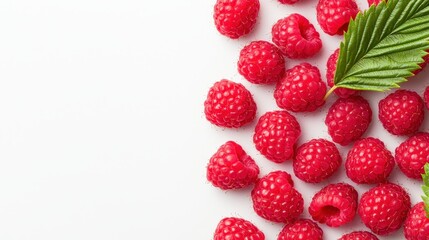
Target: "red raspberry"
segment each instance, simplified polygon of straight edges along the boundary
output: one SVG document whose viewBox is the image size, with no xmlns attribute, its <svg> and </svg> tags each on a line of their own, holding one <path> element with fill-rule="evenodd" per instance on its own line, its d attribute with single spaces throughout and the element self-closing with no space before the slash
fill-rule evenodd
<svg viewBox="0 0 429 240">
<path fill-rule="evenodd" d="M 300 219 L 291 224 L 286 225 L 280 233 L 277 239 L 280 240 L 296 240 L 300 239 L 305 240 L 305 239 L 310 240 L 322 240 L 323 238 L 323 230 L 314 222 L 310 220 L 306 219 Z"/>
<path fill-rule="evenodd" d="M 427 109 L 429 110 L 429 86 L 425 89 L 424 96 L 424 100 L 426 104 Z"/>
<path fill-rule="evenodd" d="M 317 183 L 322 181 L 326 179 L 331 176 L 338 169 L 341 164 L 342 159 L 338 150 L 336 146 L 331 142 L 324 139 L 314 139 L 306 143 L 305 143 L 298 148 L 296 154 L 294 158 L 293 165 L 294 172 L 297 177 L 302 180 L 309 183 Z"/>
<path fill-rule="evenodd" d="M 353 220 L 353 219 L 356 214 L 358 194 L 356 190 L 350 185 L 345 183 L 339 183 L 335 184 L 331 184 L 325 187 L 315 194 L 312 200 L 309 208 L 309 212 L 313 219 L 321 223 L 325 223 L 331 227 L 338 227 L 343 225 Z"/>
<path fill-rule="evenodd" d="M 290 175 L 288 173 L 281 171 L 276 171 L 270 173 L 259 180 L 252 191 L 251 195 L 255 212 L 260 216 L 268 220 L 275 222 L 279 222 L 290 223 L 297 219 L 303 211 L 303 199 L 301 195 L 293 186 Z"/>
<path fill-rule="evenodd" d="M 324 32 L 330 35 L 336 35 L 334 34 L 342 35 L 348 28 L 348 24 L 350 20 L 356 16 L 359 11 L 358 7 L 355 0 L 319 0 L 317 7 L 317 20 L 321 27 Z"/>
<path fill-rule="evenodd" d="M 410 198 L 407 192 L 401 187 L 395 184 L 389 183 L 385 183 L 371 189 L 362 195 L 359 206 L 358 211 L 362 221 L 373 233 L 380 235 L 386 235 L 395 231 L 400 228 L 404 221 L 411 206 L 410 202 Z"/>
<path fill-rule="evenodd" d="M 287 17 L 279 20 L 272 28 L 272 40 L 280 49 L 287 57 L 295 59 L 298 58 L 307 58 L 312 56 L 319 52 L 322 46 L 322 42 L 319 34 L 311 23 L 303 16 L 299 14 L 292 14 Z"/>
<path fill-rule="evenodd" d="M 424 172 L 424 165 L 429 162 L 429 133 L 419 133 L 409 138 L 397 147 L 395 151 L 395 159 L 401 171 L 407 176 L 411 178 L 422 180 L 421 176 Z"/>
<path fill-rule="evenodd" d="M 268 159 L 276 163 L 280 163 L 292 158 L 294 151 L 294 146 L 301 133 L 300 125 L 299 124 L 294 116 L 285 111 L 274 111 L 272 112 L 268 112 L 261 116 L 256 126 L 253 138 L 257 150 Z"/>
<path fill-rule="evenodd" d="M 420 96 L 416 92 L 405 90 L 398 90 L 390 94 L 379 102 L 379 119 L 386 130 L 392 134 L 397 135 L 406 135 L 414 133 L 419 129 L 423 121 L 424 117 L 424 103 Z"/>
<path fill-rule="evenodd" d="M 326 91 L 326 85 L 322 80 L 318 68 L 308 63 L 302 63 L 287 71 L 285 77 L 278 82 L 274 93 L 274 97 L 278 106 L 281 108 L 296 112 L 309 112 L 314 111 L 325 103 L 324 98 Z"/>
<path fill-rule="evenodd" d="M 216 125 L 221 127 L 236 128 L 240 127 L 250 122 L 255 118 L 256 112 L 256 105 L 250 92 L 241 84 L 226 80 L 222 80 L 217 82 L 211 87 L 204 103 L 205 109 L 205 113 L 207 120 Z"/>
<path fill-rule="evenodd" d="M 369 6 L 373 5 L 373 4 L 377 5 L 383 0 L 367 0 Z"/>
<path fill-rule="evenodd" d="M 424 204 L 425 203 L 421 202 L 415 205 L 409 212 L 404 224 L 404 230 L 405 238 L 408 240 L 425 240 L 429 239 L 429 219 L 426 214 L 426 212 L 424 208 Z"/>
<path fill-rule="evenodd" d="M 280 3 L 285 4 L 293 4 L 299 1 L 300 0 L 278 0 Z"/>
<path fill-rule="evenodd" d="M 334 79 L 336 68 L 337 62 L 339 55 L 339 48 L 335 50 L 335 52 L 328 58 L 327 65 L 327 69 L 326 74 L 327 82 L 329 87 L 333 87 L 334 85 Z M 350 96 L 355 95 L 359 92 L 358 91 L 350 89 L 344 88 L 337 88 L 334 92 L 336 95 L 342 98 L 346 98 Z"/>
<path fill-rule="evenodd" d="M 348 234 L 343 235 L 339 240 L 379 240 L 376 236 L 369 232 L 365 231 L 356 231 Z"/>
<path fill-rule="evenodd" d="M 347 175 L 350 179 L 356 183 L 366 183 L 371 184 L 384 182 L 388 177 L 394 168 L 395 162 L 391 152 L 387 150 L 383 142 L 378 139 L 370 137 L 363 139 L 357 141 L 349 152 L 347 158 L 345 166 Z"/>
<path fill-rule="evenodd" d="M 217 0 L 217 1 L 214 7 L 214 16 L 215 25 L 217 29 L 221 34 L 233 39 L 236 39 L 242 36 L 247 34 L 254 28 L 258 15 L 260 7 L 259 0 Z"/>
<path fill-rule="evenodd" d="M 360 138 L 366 131 L 371 121 L 372 117 L 372 112 L 369 103 L 365 99 L 360 96 L 352 96 L 345 99 L 343 98 L 337 99 L 335 103 L 331 106 L 325 119 L 325 123 L 328 128 L 329 135 L 330 135 L 333 141 L 342 145 L 347 145 L 356 140 Z"/>
<path fill-rule="evenodd" d="M 244 219 L 232 217 L 228 217 L 221 220 L 218 225 L 215 231 L 214 236 L 214 240 L 247 240 L 245 239 L 252 240 L 264 240 L 265 238 L 264 234 L 252 223 Z"/>
<path fill-rule="evenodd" d="M 240 53 L 240 57 L 238 63 L 238 70 L 241 75 L 246 78 L 249 82 L 257 84 L 263 84 L 275 82 L 282 78 L 285 72 L 285 61 L 283 56 L 280 50 L 274 45 L 268 42 L 264 41 L 253 41 L 248 45 L 243 48 Z"/>
<path fill-rule="evenodd" d="M 244 151 L 240 145 L 232 141 L 228 141 L 218 149 L 216 153 L 210 159 L 207 169 L 207 179 L 215 186 L 225 190 L 230 189 L 236 189 L 245 187 L 256 181 L 259 173 L 259 168 L 251 157 Z"/>
</svg>

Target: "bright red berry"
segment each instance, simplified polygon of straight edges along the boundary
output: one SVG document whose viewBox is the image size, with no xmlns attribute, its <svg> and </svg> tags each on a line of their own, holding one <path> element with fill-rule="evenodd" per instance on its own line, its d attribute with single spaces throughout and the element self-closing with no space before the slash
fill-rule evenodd
<svg viewBox="0 0 429 240">
<path fill-rule="evenodd" d="M 345 166 L 347 175 L 352 181 L 359 184 L 364 183 L 371 184 L 384 182 L 393 170 L 395 163 L 394 159 L 390 151 L 385 146 L 383 142 L 375 138 L 369 137 L 357 141 L 348 153 Z"/>
<path fill-rule="evenodd" d="M 328 58 L 327 65 L 327 69 L 326 74 L 327 82 L 329 87 L 333 87 L 334 85 L 334 79 L 336 68 L 337 63 L 339 55 L 339 48 L 334 51 L 334 53 Z M 350 89 L 344 88 L 337 88 L 334 92 L 336 95 L 342 98 L 346 98 L 350 96 L 355 95 L 359 92 L 358 91 Z"/>
<path fill-rule="evenodd" d="M 271 111 L 273 112 L 268 112 L 261 116 L 256 126 L 253 141 L 255 144 L 257 150 L 268 159 L 276 163 L 280 163 L 292 158 L 295 144 L 301 134 L 301 130 L 299 124 L 294 116 L 285 111 Z"/>
<path fill-rule="evenodd" d="M 301 195 L 293 186 L 290 175 L 288 173 L 281 171 L 276 171 L 270 173 L 259 180 L 252 191 L 251 195 L 255 212 L 260 216 L 268 220 L 275 222 L 279 222 L 290 223 L 297 219 L 303 211 L 303 199 Z"/>
<path fill-rule="evenodd" d="M 386 235 L 399 229 L 403 223 L 411 206 L 409 194 L 402 188 L 398 185 L 391 183 L 385 183 L 371 189 L 362 195 L 359 205 L 358 211 L 362 221 L 373 233 L 380 235 Z"/>
<path fill-rule="evenodd" d="M 429 219 L 424 208 L 424 204 L 425 203 L 421 202 L 415 205 L 409 212 L 404 224 L 404 234 L 406 239 L 409 240 L 425 240 L 429 239 Z"/>
<path fill-rule="evenodd" d="M 253 41 L 248 45 L 243 48 L 240 53 L 240 57 L 238 63 L 238 70 L 241 75 L 246 78 L 249 82 L 257 84 L 264 84 L 276 82 L 284 76 L 285 70 L 285 61 L 283 56 L 281 52 L 275 45 L 270 43 L 266 41 Z"/>
<path fill-rule="evenodd" d="M 314 139 L 306 143 L 305 143 L 298 148 L 293 161 L 293 167 L 295 175 L 300 179 L 306 182 L 313 183 L 317 183 L 322 181 L 333 175 L 334 172 L 338 169 L 341 164 L 342 159 L 338 150 L 334 143 L 331 142 L 324 139 Z"/>
<path fill-rule="evenodd" d="M 419 133 L 409 138 L 397 147 L 395 151 L 395 159 L 401 171 L 407 176 L 411 178 L 422 180 L 421 176 L 424 172 L 424 165 L 429 162 L 429 133 Z"/>
<path fill-rule="evenodd" d="M 352 96 L 348 98 L 343 98 L 337 99 L 335 103 L 331 106 L 325 119 L 325 123 L 328 128 L 329 135 L 330 135 L 333 141 L 342 145 L 347 145 L 356 140 L 362 137 L 362 136 L 366 131 L 371 121 L 372 117 L 372 112 L 369 104 L 363 97 L 359 96 Z"/>
<path fill-rule="evenodd" d="M 383 0 L 367 0 L 369 6 L 373 5 L 373 4 L 377 5 Z"/>
<path fill-rule="evenodd" d="M 221 220 L 218 225 L 215 231 L 214 236 L 214 240 L 264 240 L 265 238 L 264 234 L 252 223 L 244 219 L 232 217 L 228 217 Z"/>
<path fill-rule="evenodd" d="M 348 28 L 348 24 L 350 20 L 356 16 L 359 11 L 358 7 L 355 0 L 319 0 L 317 7 L 317 20 L 319 24 L 324 32 L 330 35 L 336 35 L 334 34 L 342 35 Z"/>
<path fill-rule="evenodd" d="M 222 80 L 215 83 L 210 89 L 204 104 L 206 118 L 212 123 L 220 127 L 237 128 L 242 126 L 250 122 L 255 118 L 256 112 L 256 105 L 250 92 L 241 84 L 226 80 Z"/>
<path fill-rule="evenodd" d="M 424 100 L 426 104 L 427 109 L 429 110 L 429 86 L 427 87 L 426 88 L 424 94 Z"/>
<path fill-rule="evenodd" d="M 314 222 L 310 220 L 306 219 L 300 219 L 291 224 L 287 224 L 282 230 L 278 236 L 277 240 L 322 240 L 323 238 L 323 230 Z"/>
<path fill-rule="evenodd" d="M 343 235 L 339 240 L 379 240 L 376 236 L 369 232 L 365 231 L 356 231 L 348 234 Z"/>
<path fill-rule="evenodd" d="M 299 1 L 300 0 L 278 0 L 280 3 L 285 4 L 290 4 L 290 5 L 295 3 Z"/>
<path fill-rule="evenodd" d="M 326 93 L 326 84 L 322 81 L 320 73 L 318 68 L 308 63 L 302 63 L 287 71 L 285 77 L 281 80 L 278 83 L 275 90 L 274 95 L 277 105 L 281 108 L 296 112 L 309 112 L 314 111 L 325 103 L 324 97 Z"/>
<path fill-rule="evenodd" d="M 214 16 L 215 25 L 217 29 L 221 34 L 233 39 L 236 39 L 240 37 L 249 33 L 254 27 L 257 20 L 258 15 L 260 7 L 259 0 L 217 0 L 217 1 L 214 7 Z"/>
<path fill-rule="evenodd" d="M 322 46 L 322 42 L 319 34 L 312 24 L 303 16 L 299 14 L 292 14 L 287 17 L 279 20 L 272 28 L 272 40 L 280 49 L 287 57 L 295 59 L 300 58 L 307 58 L 312 56 L 319 52 Z"/>
<path fill-rule="evenodd" d="M 406 135 L 414 133 L 419 129 L 423 121 L 424 117 L 424 103 L 422 99 L 416 92 L 405 90 L 398 90 L 390 94 L 379 102 L 379 119 L 386 130 L 392 134 L 397 135 Z"/>
<path fill-rule="evenodd" d="M 313 219 L 321 223 L 325 223 L 331 227 L 338 227 L 343 225 L 353 220 L 353 219 L 356 214 L 358 194 L 356 190 L 350 185 L 345 183 L 339 183 L 335 184 L 331 184 L 325 187 L 315 194 L 312 200 L 309 208 L 309 212 Z"/>
</svg>

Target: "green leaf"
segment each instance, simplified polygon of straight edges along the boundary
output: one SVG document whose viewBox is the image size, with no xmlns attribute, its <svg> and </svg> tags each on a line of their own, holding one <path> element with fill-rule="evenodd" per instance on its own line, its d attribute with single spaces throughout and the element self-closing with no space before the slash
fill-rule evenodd
<svg viewBox="0 0 429 240">
<path fill-rule="evenodd" d="M 428 218 L 429 218 L 429 163 L 426 163 L 424 168 L 425 170 L 425 174 L 422 174 L 423 181 L 424 185 L 422 187 L 423 191 L 425 195 L 423 196 L 422 197 L 423 201 L 424 201 L 426 213 Z"/>
<path fill-rule="evenodd" d="M 340 51 L 334 80 L 335 88 L 339 87 L 360 90 L 383 91 L 399 87 L 399 83 L 405 82 L 409 76 L 413 76 L 412 72 L 420 68 L 419 64 L 423 62 L 423 57 L 428 53 L 425 51 L 429 49 L 429 0 L 388 0 L 387 3 L 383 1 L 377 6 L 373 5 L 363 13 L 359 13 L 354 20 L 350 21 L 347 33 L 344 36 L 344 40 L 340 46 Z"/>
</svg>

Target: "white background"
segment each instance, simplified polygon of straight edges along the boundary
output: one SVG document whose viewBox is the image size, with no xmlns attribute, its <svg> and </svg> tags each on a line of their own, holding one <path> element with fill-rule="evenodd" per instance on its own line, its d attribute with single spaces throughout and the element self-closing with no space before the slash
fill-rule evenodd
<svg viewBox="0 0 429 240">
<path fill-rule="evenodd" d="M 283 226 L 263 220 L 253 212 L 250 197 L 251 188 L 225 192 L 211 186 L 205 179 L 205 167 L 210 157 L 220 145 L 229 140 L 238 141 L 260 166 L 262 176 L 273 170 L 281 169 L 292 173 L 290 161 L 283 164 L 272 164 L 256 151 L 251 140 L 255 122 L 240 130 L 220 129 L 209 124 L 204 118 L 203 103 L 209 87 L 216 81 L 226 78 L 242 83 L 253 93 L 258 106 L 258 116 L 269 110 L 277 109 L 272 96 L 273 86 L 255 86 L 247 82 L 237 73 L 236 63 L 240 49 L 252 40 L 271 40 L 270 29 L 277 20 L 294 12 L 302 13 L 314 24 L 321 34 L 324 46 L 320 54 L 307 61 L 318 66 L 324 76 L 326 59 L 338 45 L 341 37 L 330 37 L 322 32 L 316 21 L 315 0 L 305 0 L 293 6 L 282 5 L 273 0 L 261 0 L 261 10 L 255 32 L 239 40 L 231 40 L 218 34 L 214 27 L 212 16 L 214 0 L 161 1 L 137 0 L 77 0 L 71 1 L 49 0 L 2 0 L 0 6 L 0 239 L 10 240 L 37 239 L 104 239 L 188 239 L 197 240 L 210 239 L 219 220 L 228 216 L 239 216 L 252 221 L 265 233 L 268 240 L 275 239 Z M 329 137 L 323 121 L 327 109 L 335 99 L 333 95 L 324 107 L 313 114 L 296 114 L 303 128 L 302 143 L 312 138 Z M 364 95 L 371 101 L 375 116 L 367 135 L 382 138 L 391 151 L 405 138 L 389 135 L 376 120 L 377 102 L 388 93 L 369 93 Z M 294 177 L 297 188 L 305 198 L 304 218 L 309 216 L 306 210 L 314 193 L 329 182 L 348 181 L 342 168 L 335 176 L 322 184 L 308 185 Z M 402 184 L 411 192 L 413 204 L 420 200 L 420 181 L 407 180 L 395 167 L 391 180 Z M 365 229 L 357 216 L 354 222 L 338 229 L 333 229 L 322 225 L 326 239 L 336 239 L 346 232 Z M 423 93 L 423 86 L 429 84 L 427 71 L 403 86 Z M 379 239 L 403 239 L 401 230 L 389 238 Z M 357 186 L 360 195 L 371 186 Z M 288 68 L 300 62 L 287 60 Z M 427 120 L 421 130 L 428 131 L 429 125 Z M 366 2 L 359 1 L 361 9 L 366 8 Z M 348 148 L 341 148 L 344 157 Z"/>
</svg>

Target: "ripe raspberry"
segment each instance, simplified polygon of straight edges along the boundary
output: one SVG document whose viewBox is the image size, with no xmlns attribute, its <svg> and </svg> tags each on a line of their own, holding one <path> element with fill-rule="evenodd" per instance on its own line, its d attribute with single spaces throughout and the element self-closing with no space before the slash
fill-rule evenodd
<svg viewBox="0 0 429 240">
<path fill-rule="evenodd" d="M 293 165 L 294 172 L 297 177 L 302 180 L 309 183 L 317 183 L 322 181 L 326 179 L 331 176 L 338 169 L 341 164 L 342 159 L 338 150 L 336 146 L 331 142 L 324 139 L 314 139 L 306 143 L 305 143 L 298 148 L 296 154 L 294 158 Z"/>
<path fill-rule="evenodd" d="M 337 61 L 339 56 L 339 48 L 335 50 L 335 52 L 328 58 L 327 65 L 327 69 L 326 74 L 327 82 L 329 87 L 333 87 L 334 85 L 334 79 L 336 68 Z M 359 92 L 358 91 L 344 88 L 337 88 L 334 92 L 336 95 L 342 98 L 346 98 L 350 96 L 355 95 Z"/>
<path fill-rule="evenodd" d="M 263 84 L 275 82 L 282 78 L 285 72 L 285 61 L 283 56 L 280 50 L 274 45 L 268 42 L 264 41 L 253 41 L 248 45 L 243 48 L 240 53 L 240 57 L 238 63 L 238 70 L 241 75 L 246 78 L 249 82 L 257 84 Z"/>
<path fill-rule="evenodd" d="M 419 133 L 409 138 L 397 147 L 395 151 L 395 159 L 401 171 L 407 176 L 411 178 L 422 180 L 421 176 L 424 172 L 424 165 L 429 162 L 429 133 Z"/>
<path fill-rule="evenodd" d="M 331 184 L 325 187 L 315 194 L 313 198 L 309 208 L 309 212 L 313 219 L 321 223 L 325 223 L 331 227 L 338 227 L 343 225 L 353 220 L 353 219 L 356 214 L 358 193 L 351 185 L 344 183 L 338 183 L 336 184 Z"/>
<path fill-rule="evenodd" d="M 235 39 L 247 34 L 254 28 L 258 15 L 260 7 L 259 0 L 217 0 L 217 1 L 214 7 L 214 14 L 213 16 L 217 30 L 222 34 L 230 38 Z"/>
<path fill-rule="evenodd" d="M 429 218 L 427 218 L 426 213 L 424 208 L 424 204 L 425 203 L 421 202 L 415 205 L 409 212 L 404 224 L 404 230 L 405 238 L 408 240 L 425 240 L 429 239 Z"/>
<path fill-rule="evenodd" d="M 303 16 L 299 14 L 292 14 L 287 17 L 279 20 L 272 28 L 272 40 L 280 49 L 287 57 L 295 59 L 300 58 L 307 58 L 312 56 L 319 52 L 322 46 L 322 42 L 319 34 L 311 23 Z"/>
<path fill-rule="evenodd" d="M 290 5 L 295 3 L 299 1 L 300 0 L 278 0 L 280 3 L 285 4 L 290 4 Z"/>
<path fill-rule="evenodd" d="M 264 240 L 265 238 L 264 234 L 252 223 L 244 219 L 232 217 L 228 217 L 221 220 L 218 225 L 215 231 L 214 236 L 214 240 L 247 240 L 245 239 L 252 240 Z"/>
<path fill-rule="evenodd" d="M 348 234 L 343 235 L 339 240 L 379 240 L 376 236 L 369 232 L 365 231 L 356 231 Z"/>
<path fill-rule="evenodd" d="M 325 103 L 324 98 L 326 91 L 326 85 L 321 79 L 320 73 L 318 68 L 308 63 L 302 63 L 287 71 L 285 77 L 278 82 L 274 93 L 274 97 L 278 106 L 281 108 L 296 112 L 309 112 L 314 111 Z"/>
<path fill-rule="evenodd" d="M 250 92 L 241 84 L 226 80 L 222 80 L 215 83 L 210 89 L 204 104 L 206 118 L 212 123 L 220 127 L 237 128 L 242 126 L 250 122 L 255 118 L 256 112 L 256 105 Z"/>
<path fill-rule="evenodd" d="M 300 219 L 291 224 L 286 225 L 280 233 L 277 239 L 280 240 L 296 240 L 300 239 L 305 240 L 305 239 L 312 240 L 322 240 L 323 238 L 323 230 L 314 222 L 310 220 L 306 219 Z"/>
<path fill-rule="evenodd" d="M 395 184 L 389 183 L 385 183 L 371 189 L 362 195 L 359 206 L 358 211 L 362 221 L 373 233 L 380 235 L 386 235 L 395 231 L 400 228 L 404 221 L 411 206 L 410 202 L 410 198 L 407 192 L 401 187 Z"/>
<path fill-rule="evenodd" d="M 256 181 L 259 173 L 259 168 L 251 157 L 244 151 L 240 145 L 232 141 L 228 141 L 218 149 L 218 150 L 210 159 L 207 169 L 207 179 L 215 186 L 225 190 L 230 189 L 236 189 L 245 187 Z"/>
<path fill-rule="evenodd" d="M 303 211 L 303 199 L 300 193 L 293 187 L 290 175 L 288 173 L 281 171 L 276 171 L 270 173 L 259 180 L 252 191 L 251 195 L 255 212 L 260 216 L 268 220 L 275 222 L 279 222 L 290 223 L 297 219 Z"/>
<path fill-rule="evenodd" d="M 427 109 L 429 110 L 429 86 L 428 86 L 425 91 L 424 94 L 424 100 L 426 104 Z"/>
<path fill-rule="evenodd" d="M 369 6 L 373 5 L 373 4 L 377 5 L 383 0 L 367 0 Z"/>
<path fill-rule="evenodd" d="M 257 150 L 268 159 L 276 163 L 280 163 L 292 158 L 294 151 L 294 146 L 301 133 L 300 125 L 299 124 L 294 116 L 285 111 L 275 111 L 271 112 L 268 112 L 261 116 L 256 126 L 253 141 L 255 144 Z"/>
<path fill-rule="evenodd" d="M 386 130 L 392 134 L 397 135 L 406 135 L 414 133 L 419 129 L 423 121 L 424 117 L 424 103 L 420 96 L 416 92 L 405 90 L 398 90 L 390 94 L 379 102 L 379 119 Z"/>
<path fill-rule="evenodd" d="M 359 11 L 358 7 L 355 0 L 319 0 L 317 7 L 317 20 L 319 24 L 324 32 L 330 35 L 336 35 L 334 34 L 342 35 L 348 28 L 348 24 L 350 20 L 356 16 Z"/>
<path fill-rule="evenodd" d="M 360 138 L 366 131 L 371 121 L 372 117 L 372 112 L 368 102 L 360 96 L 352 96 L 345 99 L 343 98 L 337 99 L 335 103 L 331 106 L 325 119 L 325 123 L 328 128 L 329 134 L 334 142 L 338 143 L 343 146 L 348 144 Z"/>
<path fill-rule="evenodd" d="M 388 177 L 394 168 L 395 162 L 391 152 L 387 150 L 383 142 L 375 138 L 370 137 L 363 139 L 357 141 L 349 152 L 347 158 L 345 166 L 347 175 L 354 182 L 359 184 L 364 183 L 371 184 L 384 182 Z"/>
</svg>

